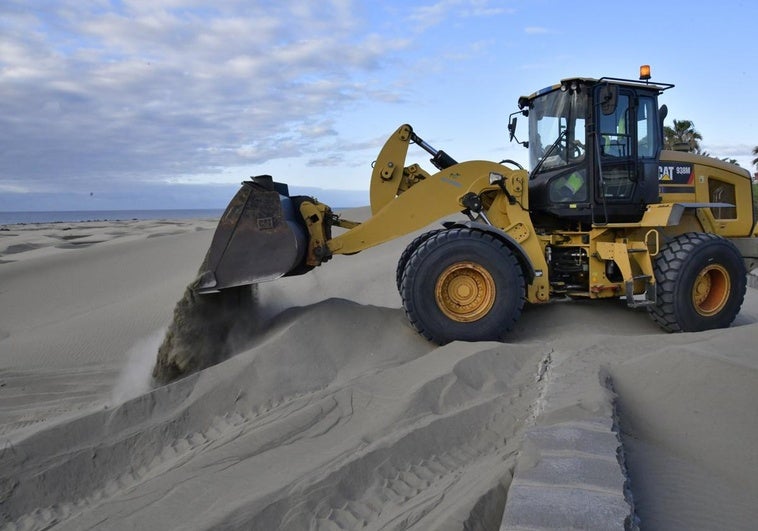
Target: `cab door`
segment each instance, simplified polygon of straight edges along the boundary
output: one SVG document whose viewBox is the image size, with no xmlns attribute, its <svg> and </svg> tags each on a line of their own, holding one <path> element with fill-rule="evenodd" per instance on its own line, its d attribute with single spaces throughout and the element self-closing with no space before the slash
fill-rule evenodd
<svg viewBox="0 0 758 531">
<path fill-rule="evenodd" d="M 594 201 L 602 207 L 597 211 L 606 222 L 623 221 L 636 221 L 641 217 L 648 203 L 657 201 L 657 160 L 660 150 L 660 143 L 657 122 L 656 98 L 652 95 L 639 94 L 633 88 L 605 84 L 596 87 L 596 120 L 597 142 L 595 147 L 597 152 L 597 169 Z"/>
</svg>

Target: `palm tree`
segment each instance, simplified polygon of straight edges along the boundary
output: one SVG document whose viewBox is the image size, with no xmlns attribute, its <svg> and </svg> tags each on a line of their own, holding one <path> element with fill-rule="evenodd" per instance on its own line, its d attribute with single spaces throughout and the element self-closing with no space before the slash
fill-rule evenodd
<svg viewBox="0 0 758 531">
<path fill-rule="evenodd" d="M 758 170 L 758 146 L 757 146 L 753 148 L 752 153 L 752 154 L 757 156 L 753 159 L 752 163 Z"/>
<path fill-rule="evenodd" d="M 702 140 L 702 135 L 696 130 L 693 122 L 689 120 L 673 120 L 674 127 L 664 126 L 664 149 L 680 149 L 685 146 L 688 151 L 700 152 L 700 147 L 699 141 Z"/>
</svg>

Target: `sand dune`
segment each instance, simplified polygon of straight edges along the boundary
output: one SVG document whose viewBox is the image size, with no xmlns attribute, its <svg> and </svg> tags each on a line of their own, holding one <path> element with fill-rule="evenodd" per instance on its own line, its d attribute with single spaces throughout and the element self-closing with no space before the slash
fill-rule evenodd
<svg viewBox="0 0 758 531">
<path fill-rule="evenodd" d="M 11 529 L 368 529 L 499 529 L 507 503 L 512 523 L 521 521 L 515 503 L 550 463 L 576 464 L 564 450 L 551 453 L 529 443 L 546 429 L 604 434 L 596 419 L 617 422 L 631 488 L 629 496 L 642 529 L 750 529 L 756 519 L 758 418 L 751 409 L 758 399 L 758 294 L 750 289 L 742 312 L 731 329 L 694 334 L 663 334 L 644 312 L 627 310 L 620 301 L 559 303 L 526 309 L 508 343 L 454 343 L 440 348 L 424 340 L 407 325 L 394 284 L 395 263 L 409 237 L 351 257 L 339 257 L 308 275 L 261 285 L 254 334 L 237 337 L 232 358 L 170 385 L 151 389 L 149 374 L 174 305 L 197 270 L 212 235 L 213 220 L 141 222 L 34 225 L 0 231 L 0 487 L 0 527 Z M 567 492 L 601 492 L 572 478 L 567 467 L 564 477 L 552 478 Z"/>
</svg>

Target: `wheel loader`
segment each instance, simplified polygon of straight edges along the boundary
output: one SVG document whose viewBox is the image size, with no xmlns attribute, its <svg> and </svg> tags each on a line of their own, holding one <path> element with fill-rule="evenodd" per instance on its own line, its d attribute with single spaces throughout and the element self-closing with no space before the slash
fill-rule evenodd
<svg viewBox="0 0 758 531">
<path fill-rule="evenodd" d="M 749 172 L 739 166 L 697 154 L 663 149 L 663 122 L 668 109 L 658 106 L 658 96 L 675 85 L 650 82 L 649 68 L 643 66 L 639 79 L 573 77 L 521 98 L 508 123 L 509 138 L 528 149 L 530 172 L 514 161 L 459 161 L 423 140 L 410 125 L 401 125 L 389 138 L 374 163 L 370 187 L 371 218 L 361 223 L 346 220 L 313 197 L 289 195 L 288 186 L 264 174 L 244 183 L 223 214 L 192 290 L 199 295 L 305 273 L 339 255 L 350 255 L 426 227 L 455 214 L 456 221 L 447 221 L 413 239 L 398 259 L 396 280 L 405 313 L 415 329 L 433 342 L 503 340 L 519 318 L 525 304 L 544 304 L 559 298 L 583 299 L 622 298 L 629 307 L 643 307 L 666 332 L 689 332 L 729 326 L 740 311 L 746 289 L 746 267 L 756 267 L 758 233 Z M 429 153 L 433 172 L 405 160 L 412 143 Z M 519 141 L 519 122 L 529 125 Z"/>
</svg>

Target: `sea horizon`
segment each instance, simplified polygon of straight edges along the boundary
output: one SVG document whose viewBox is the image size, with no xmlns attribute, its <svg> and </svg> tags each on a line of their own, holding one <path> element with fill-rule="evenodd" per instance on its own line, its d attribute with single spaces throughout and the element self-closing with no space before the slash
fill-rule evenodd
<svg viewBox="0 0 758 531">
<path fill-rule="evenodd" d="M 219 218 L 223 213 L 224 209 L 144 209 L 134 210 L 124 209 L 122 210 L 97 210 L 43 211 L 0 211 L 0 225 L 51 223 L 63 223 L 111 221 L 178 219 L 209 218 Z"/>
</svg>

